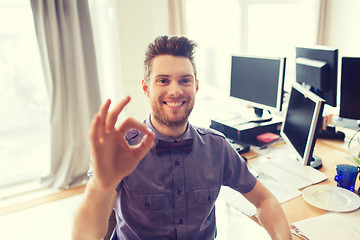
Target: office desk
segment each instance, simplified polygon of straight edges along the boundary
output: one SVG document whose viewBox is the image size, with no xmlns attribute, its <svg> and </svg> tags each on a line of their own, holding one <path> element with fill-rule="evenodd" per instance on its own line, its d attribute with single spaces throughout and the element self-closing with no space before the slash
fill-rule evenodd
<svg viewBox="0 0 360 240">
<path fill-rule="evenodd" d="M 325 181 L 318 184 L 336 185 L 334 178 L 336 174 L 336 168 L 335 170 L 337 164 L 354 164 L 349 161 L 345 159 L 349 154 L 347 150 L 347 143 L 342 141 L 336 140 L 318 139 L 315 146 L 314 154 L 322 159 L 323 167 L 319 170 L 325 173 L 329 178 Z M 317 208 L 309 204 L 304 200 L 302 196 L 299 196 L 281 204 L 287 217 L 288 221 L 290 225 L 295 222 L 309 218 L 319 216 L 324 214 L 328 212 L 328 211 Z M 245 157 L 251 156 L 253 153 L 251 152 L 244 154 Z M 298 237 L 292 234 L 292 239 L 302 239 Z M 257 218 L 255 216 L 251 217 L 254 221 L 258 222 Z M 251 161 L 255 161 L 258 159 L 255 158 L 249 161 L 251 167 Z M 359 187 L 357 183 L 356 189 Z"/>
</svg>

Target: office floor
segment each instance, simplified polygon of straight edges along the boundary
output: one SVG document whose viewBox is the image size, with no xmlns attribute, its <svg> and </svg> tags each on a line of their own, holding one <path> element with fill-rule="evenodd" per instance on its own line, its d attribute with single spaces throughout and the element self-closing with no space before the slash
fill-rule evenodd
<svg viewBox="0 0 360 240">
<path fill-rule="evenodd" d="M 61 240 L 71 239 L 71 229 L 72 215 L 74 210 L 79 203 L 82 195 L 78 195 L 72 197 L 44 204 L 17 212 L 5 215 L 0 217 L 0 239 L 18 240 L 22 239 L 37 240 L 43 240 L 48 239 Z"/>
<path fill-rule="evenodd" d="M 49 239 L 56 240 L 60 240 L 71 239 L 71 225 L 73 213 L 81 200 L 82 194 L 43 204 L 20 211 L 8 214 L 0 217 L 0 239 L 18 240 L 22 239 L 37 240 Z M 249 218 L 225 203 L 222 199 L 217 199 L 216 208 L 218 231 L 218 235 L 217 240 L 247 239 L 256 240 L 263 240 L 270 239 L 265 230 Z"/>
</svg>

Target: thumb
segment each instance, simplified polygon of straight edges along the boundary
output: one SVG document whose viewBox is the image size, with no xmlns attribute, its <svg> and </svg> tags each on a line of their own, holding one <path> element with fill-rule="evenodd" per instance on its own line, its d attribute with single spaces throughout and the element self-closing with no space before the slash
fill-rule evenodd
<svg viewBox="0 0 360 240">
<path fill-rule="evenodd" d="M 135 148 L 134 150 L 136 158 L 141 159 L 148 153 L 153 146 L 154 144 L 155 134 L 151 132 L 145 135 L 144 136 L 141 141 Z"/>
</svg>

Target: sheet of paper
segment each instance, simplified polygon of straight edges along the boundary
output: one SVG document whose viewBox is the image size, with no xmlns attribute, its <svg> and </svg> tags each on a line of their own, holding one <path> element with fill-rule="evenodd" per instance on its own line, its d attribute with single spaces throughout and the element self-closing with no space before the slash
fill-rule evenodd
<svg viewBox="0 0 360 240">
<path fill-rule="evenodd" d="M 325 214 L 321 216 L 307 219 L 302 221 L 297 222 L 293 224 L 295 226 L 308 238 L 312 240 L 321 240 L 325 239 L 330 240 L 337 240 L 341 239 L 352 240 L 356 240 L 360 239 L 360 210 L 347 213 L 337 213 L 333 212 Z"/>
<path fill-rule="evenodd" d="M 218 199 L 215 204 L 216 206 L 216 213 L 217 235 L 216 240 L 242 239 L 261 240 L 271 240 L 271 238 L 263 227 L 258 224 L 247 216 L 231 206 L 224 201 L 220 199 Z"/>
<path fill-rule="evenodd" d="M 258 178 L 261 183 L 265 185 L 268 190 L 273 193 L 280 203 L 287 201 L 301 195 L 301 192 L 295 188 L 277 181 L 277 180 L 268 176 L 262 173 Z M 224 186 L 221 188 L 219 197 L 232 206 L 243 213 L 249 216 L 252 216 L 256 214 L 256 208 L 240 193 L 228 187 Z"/>
<path fill-rule="evenodd" d="M 248 216 L 252 216 L 256 214 L 256 210 L 255 206 L 248 201 L 242 194 L 226 186 L 222 186 L 218 198 L 224 201 L 232 206 L 239 211 L 247 215 Z"/>
<path fill-rule="evenodd" d="M 297 189 L 301 189 L 308 186 L 327 180 L 328 176 L 321 172 L 309 166 L 302 165 L 297 161 L 295 156 L 283 149 L 281 149 L 281 152 L 274 151 L 267 155 L 268 161 L 264 162 L 257 163 L 251 164 L 251 167 L 260 173 L 260 174 L 265 175 L 274 179 L 282 184 L 286 184 Z"/>
<path fill-rule="evenodd" d="M 250 164 L 250 168 L 254 169 L 259 174 L 258 179 L 260 181 L 273 193 L 280 203 L 282 203 L 301 195 L 300 189 L 318 183 L 327 179 L 328 177 L 323 173 L 311 167 L 300 164 L 288 148 L 284 144 L 284 147 L 276 147 L 276 150 L 268 151 L 269 152 L 262 151 L 261 155 L 265 156 L 269 159 L 263 162 L 253 163 Z M 245 198 L 239 193 L 228 187 L 222 187 L 220 193 L 219 197 L 238 210 L 249 216 L 252 216 L 256 214 L 256 208 Z"/>
<path fill-rule="evenodd" d="M 289 159 L 290 158 L 277 157 L 279 158 L 275 158 L 271 159 L 271 162 L 284 170 L 289 172 L 295 176 L 295 175 L 303 179 L 304 179 L 304 184 L 301 185 L 297 188 L 300 189 L 306 187 L 310 185 L 318 183 L 328 179 L 328 176 L 323 173 L 320 171 L 315 169 L 310 166 L 306 166 L 302 164 L 300 164 L 297 160 L 293 158 Z M 308 181 L 308 183 L 305 182 Z"/>
</svg>

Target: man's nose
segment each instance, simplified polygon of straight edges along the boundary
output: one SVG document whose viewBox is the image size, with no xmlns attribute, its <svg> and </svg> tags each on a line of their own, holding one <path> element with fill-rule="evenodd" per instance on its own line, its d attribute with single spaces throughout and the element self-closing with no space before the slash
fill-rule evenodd
<svg viewBox="0 0 360 240">
<path fill-rule="evenodd" d="M 178 83 L 172 83 L 169 87 L 168 93 L 170 96 L 177 97 L 183 94 L 183 91 L 181 87 Z"/>
</svg>

